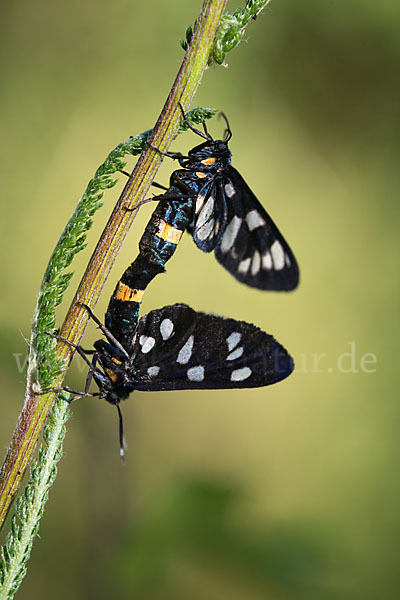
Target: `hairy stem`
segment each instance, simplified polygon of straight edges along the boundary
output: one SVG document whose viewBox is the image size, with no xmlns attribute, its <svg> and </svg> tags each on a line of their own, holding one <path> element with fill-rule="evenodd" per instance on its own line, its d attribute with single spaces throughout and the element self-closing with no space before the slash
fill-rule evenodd
<svg viewBox="0 0 400 600">
<path fill-rule="evenodd" d="M 12 598 L 19 587 L 26 572 L 26 563 L 29 558 L 34 539 L 38 532 L 40 520 L 43 513 L 49 490 L 57 474 L 57 463 L 60 459 L 62 454 L 62 444 L 65 434 L 65 425 L 70 413 L 69 403 L 61 399 L 57 399 L 53 406 L 48 422 L 45 428 L 45 441 L 39 452 L 38 458 L 32 466 L 30 479 L 25 490 L 25 494 L 18 499 L 14 517 L 13 515 L 11 530 L 7 537 L 6 542 L 0 553 L 0 600 L 8 600 Z"/>
</svg>

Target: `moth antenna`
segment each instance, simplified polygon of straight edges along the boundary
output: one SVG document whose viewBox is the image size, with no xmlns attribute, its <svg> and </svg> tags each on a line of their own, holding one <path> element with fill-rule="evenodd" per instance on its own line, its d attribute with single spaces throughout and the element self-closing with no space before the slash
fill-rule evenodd
<svg viewBox="0 0 400 600">
<path fill-rule="evenodd" d="M 229 142 L 229 141 L 232 137 L 232 132 L 230 128 L 229 122 L 225 114 L 226 113 L 221 112 L 220 114 L 219 112 L 219 117 L 221 117 L 225 120 L 226 126 L 226 128 L 224 138 L 225 143 Z"/>
<path fill-rule="evenodd" d="M 182 118 L 185 123 L 189 129 L 204 139 L 208 141 L 213 141 L 213 139 L 211 135 L 205 130 L 205 133 L 202 132 L 190 124 L 190 123 L 187 119 L 182 105 L 179 102 L 179 107 L 182 114 Z M 204 126 L 204 121 L 203 123 L 203 128 Z"/>
<path fill-rule="evenodd" d="M 124 442 L 123 427 L 123 419 L 122 414 L 119 403 L 116 404 L 119 420 L 119 433 L 120 453 L 121 459 L 125 462 Z"/>
</svg>

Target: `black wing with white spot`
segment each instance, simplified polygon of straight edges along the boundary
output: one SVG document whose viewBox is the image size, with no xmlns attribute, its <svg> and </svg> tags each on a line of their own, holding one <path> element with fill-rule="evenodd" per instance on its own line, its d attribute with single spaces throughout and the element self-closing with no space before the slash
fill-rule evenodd
<svg viewBox="0 0 400 600">
<path fill-rule="evenodd" d="M 219 190 L 216 195 L 218 199 L 225 195 L 225 200 L 219 200 L 220 204 L 225 203 L 228 211 L 227 222 L 224 232 L 219 238 L 215 250 L 216 258 L 236 279 L 250 286 L 265 290 L 290 291 L 298 285 L 299 273 L 297 263 L 291 250 L 276 226 L 239 173 L 229 165 L 218 179 Z"/>
<path fill-rule="evenodd" d="M 197 312 L 184 305 L 178 304 L 153 311 L 139 321 L 138 329 L 133 342 L 133 354 L 129 364 L 135 381 L 135 389 L 146 391 L 190 389 L 247 388 L 265 386 L 275 383 L 287 377 L 293 371 L 293 360 L 284 348 L 270 335 L 248 323 Z"/>
<path fill-rule="evenodd" d="M 151 311 L 139 320 L 132 342 L 130 350 L 131 356 L 129 360 L 131 367 L 141 376 L 145 376 L 148 368 L 159 364 L 161 360 L 175 359 L 183 343 L 190 335 L 196 320 L 196 312 L 188 306 L 183 304 L 176 304 Z"/>
<path fill-rule="evenodd" d="M 208 253 L 215 249 L 226 226 L 228 215 L 228 210 L 224 198 L 219 192 L 219 188 L 214 177 L 210 176 L 204 185 L 200 187 L 196 197 L 194 221 L 193 225 L 191 229 L 194 241 L 198 248 L 204 252 Z"/>
</svg>

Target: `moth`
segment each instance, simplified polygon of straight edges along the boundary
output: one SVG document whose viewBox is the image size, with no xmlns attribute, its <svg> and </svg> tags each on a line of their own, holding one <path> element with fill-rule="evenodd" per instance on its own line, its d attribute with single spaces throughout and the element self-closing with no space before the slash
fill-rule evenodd
<svg viewBox="0 0 400 600">
<path fill-rule="evenodd" d="M 173 172 L 170 179 L 170 187 L 164 194 L 154 197 L 165 203 L 164 214 L 168 211 L 168 201 L 182 199 L 182 211 L 187 210 L 188 199 L 192 200 L 192 218 L 187 227 L 191 232 L 195 243 L 199 249 L 206 253 L 214 251 L 216 260 L 239 281 L 249 286 L 264 290 L 289 291 L 297 287 L 299 280 L 299 271 L 296 260 L 288 244 L 268 214 L 240 174 L 231 164 L 231 154 L 228 145 L 232 135 L 228 120 L 222 112 L 226 125 L 224 139 L 214 140 L 203 123 L 204 133 L 194 127 L 184 119 L 188 127 L 206 141 L 192 148 L 186 157 L 179 153 L 168 152 L 163 154 L 178 161 L 182 168 Z M 175 207 L 170 213 L 175 215 L 180 206 Z"/>
<path fill-rule="evenodd" d="M 123 456 L 123 436 L 120 403 L 135 391 L 158 391 L 175 390 L 253 388 L 271 385 L 288 377 L 294 368 L 293 359 L 286 350 L 273 336 L 246 322 L 196 311 L 184 304 L 175 304 L 154 310 L 139 319 L 129 342 L 122 345 L 92 312 L 90 308 L 83 304 L 106 337 L 93 343 L 95 349 L 92 361 L 87 358 L 88 352 L 79 346 L 74 347 L 90 367 L 84 392 L 63 388 L 80 396 L 90 395 L 99 396 L 117 407 L 120 419 L 120 451 Z M 93 379 L 100 390 L 89 395 L 89 389 Z"/>
</svg>

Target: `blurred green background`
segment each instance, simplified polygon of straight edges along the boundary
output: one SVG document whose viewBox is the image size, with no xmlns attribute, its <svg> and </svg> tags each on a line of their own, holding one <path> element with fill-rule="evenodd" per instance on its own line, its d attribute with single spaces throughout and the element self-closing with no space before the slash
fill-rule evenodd
<svg viewBox="0 0 400 600">
<path fill-rule="evenodd" d="M 270 388 L 246 391 L 135 393 L 123 407 L 128 448 L 126 466 L 119 460 L 116 414 L 107 403 L 89 399 L 74 404 L 63 459 L 18 598 L 187 600 L 230 598 L 234 600 L 367 599 L 400 597 L 399 536 L 398 368 L 395 341 L 398 337 L 398 201 L 400 13 L 396 0 L 305 1 L 300 3 L 275 0 L 246 32 L 245 41 L 226 57 L 230 68 L 213 67 L 207 72 L 193 105 L 211 106 L 226 111 L 233 129 L 232 160 L 278 225 L 296 253 L 301 269 L 301 286 L 291 294 L 263 293 L 238 284 L 209 256 L 201 255 L 187 235 L 168 267 L 168 275 L 157 278 L 145 296 L 144 311 L 182 300 L 195 308 L 251 321 L 273 334 L 293 353 L 298 369 L 288 380 Z M 30 2 L 24 0 L 1 7 L 1 163 L 2 167 L 1 270 L 1 445 L 5 452 L 24 400 L 23 366 L 36 294 L 50 254 L 89 178 L 114 145 L 153 126 L 184 55 L 178 42 L 197 15 L 200 1 Z M 95 311 L 101 316 L 118 277 L 137 252 L 137 242 L 153 207 L 142 208 Z M 76 285 L 124 181 L 106 197 L 89 236 L 89 247 L 74 263 Z M 77 360 L 67 379 L 70 386 L 82 388 L 86 370 Z M 190 132 L 180 137 L 173 148 L 184 151 L 198 142 Z M 166 184 L 173 165 L 166 160 L 156 180 Z M 222 134 L 223 122 L 214 118 L 209 127 L 215 136 Z M 92 325 L 84 338 L 87 348 L 98 335 Z M 240 4 L 228 1 L 231 11 Z M 60 323 L 67 304 L 59 310 Z"/>
</svg>

